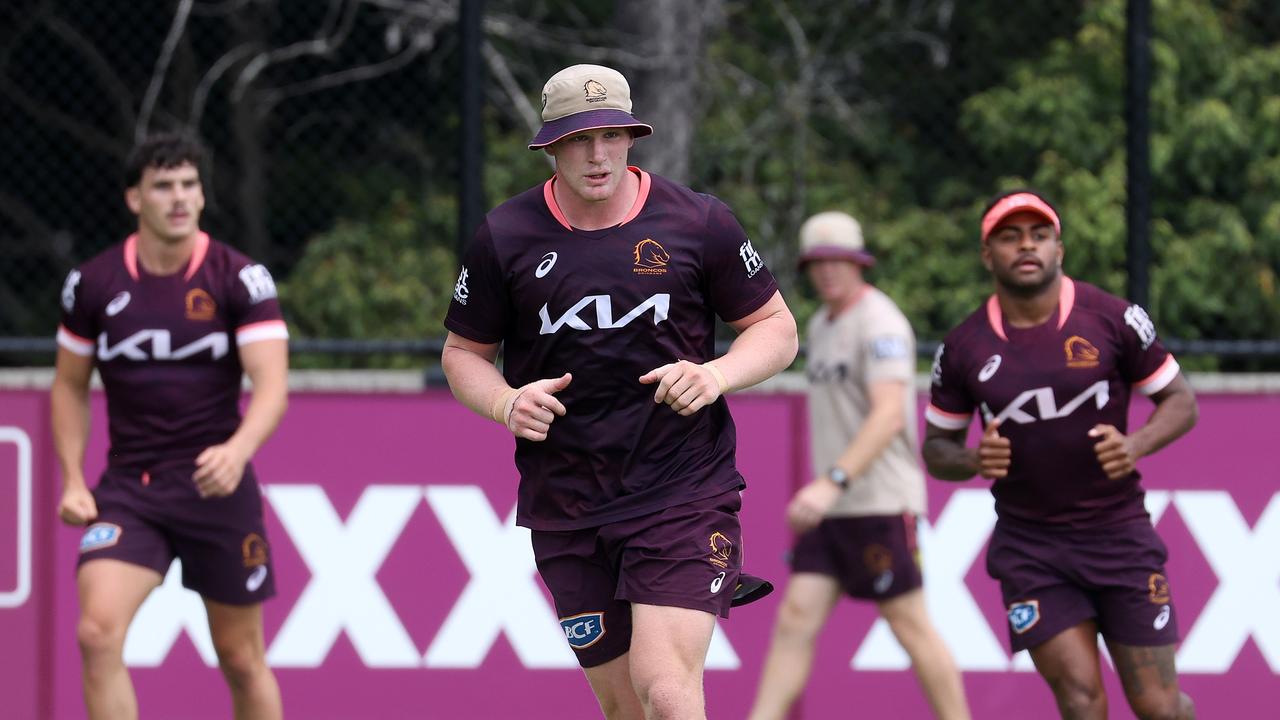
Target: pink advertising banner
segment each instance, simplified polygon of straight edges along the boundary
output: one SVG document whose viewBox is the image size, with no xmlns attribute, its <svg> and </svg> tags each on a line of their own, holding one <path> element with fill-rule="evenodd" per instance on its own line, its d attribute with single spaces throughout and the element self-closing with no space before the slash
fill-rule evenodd
<svg viewBox="0 0 1280 720">
<path fill-rule="evenodd" d="M 416 394 L 294 394 L 287 419 L 255 461 L 264 490 L 279 593 L 265 608 L 268 659 L 277 671 L 289 718 L 438 718 L 442 720 L 599 717 L 534 568 L 526 531 L 512 525 L 516 478 L 511 460 L 512 441 L 496 426 L 461 408 L 445 391 Z M 1189 436 L 1142 463 L 1150 511 L 1170 551 L 1168 572 L 1184 639 L 1178 655 L 1183 687 L 1195 698 L 1201 717 L 1242 716 L 1280 701 L 1280 480 L 1273 440 L 1280 421 L 1280 395 L 1202 395 L 1200 424 Z M 6 698 L 6 718 L 84 718 L 79 686 L 74 570 L 78 533 L 54 522 L 58 480 L 50 444 L 44 392 L 0 391 L 0 691 Z M 983 554 L 994 516 L 985 482 L 930 483 L 930 510 L 920 529 L 930 612 L 962 669 L 975 717 L 1053 717 L 1053 699 L 1024 656 L 1010 658 L 999 592 L 984 570 Z M 202 606 L 173 571 L 142 608 L 126 642 L 126 654 L 145 718 L 230 718 L 230 707 L 208 637 Z M 749 482 L 742 516 L 747 564 L 754 572 L 785 582 L 783 554 L 791 541 L 782 514 L 792 489 L 808 475 L 803 398 L 795 395 L 744 395 L 731 399 L 739 430 L 739 462 Z M 821 638 L 814 673 L 795 718 L 825 718 L 856 701 L 860 717 L 929 717 L 905 656 L 870 605 L 843 602 Z M 722 621 L 709 653 L 706 685 L 710 717 L 744 718 L 753 696 L 781 592 Z M 106 447 L 101 397 L 94 396 L 95 419 L 86 472 L 97 477 Z M 1131 718 L 1111 669 L 1106 672 L 1113 717 Z M 1150 405 L 1137 401 L 1134 416 L 1145 415 Z"/>
</svg>

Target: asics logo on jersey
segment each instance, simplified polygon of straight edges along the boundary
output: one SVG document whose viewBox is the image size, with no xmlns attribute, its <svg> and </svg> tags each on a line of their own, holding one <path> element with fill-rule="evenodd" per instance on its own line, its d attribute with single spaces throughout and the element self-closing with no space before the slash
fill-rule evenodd
<svg viewBox="0 0 1280 720">
<path fill-rule="evenodd" d="M 1171 618 L 1171 605 L 1164 605 L 1160 610 L 1153 622 L 1153 629 L 1159 631 L 1165 628 Z"/>
<path fill-rule="evenodd" d="M 106 332 L 99 334 L 97 356 L 100 361 L 107 361 L 120 357 L 131 360 L 144 361 L 149 359 L 162 360 L 183 360 L 204 351 L 211 351 L 213 361 L 220 359 L 228 354 L 230 345 L 227 333 L 223 332 L 210 333 L 184 346 L 175 349 L 171 348 L 171 336 L 168 330 L 143 330 L 133 334 L 114 345 L 109 345 Z M 150 353 L 143 347 L 150 345 Z"/>
<path fill-rule="evenodd" d="M 612 329 L 624 327 L 651 309 L 653 310 L 653 322 L 655 326 L 669 318 L 670 295 L 666 293 L 659 293 L 651 296 L 618 320 L 614 320 L 611 297 L 607 295 L 592 295 L 584 297 L 571 307 L 554 322 L 550 319 L 548 305 L 544 303 L 538 314 L 541 320 L 540 335 L 554 334 L 566 325 L 575 330 L 593 330 L 592 326 L 578 315 L 591 305 L 595 306 L 596 329 Z"/>
<path fill-rule="evenodd" d="M 127 291 L 122 291 L 113 298 L 106 306 L 105 311 L 107 316 L 112 317 L 124 310 L 131 300 L 131 294 Z"/>
<path fill-rule="evenodd" d="M 1023 424 L 1069 416 L 1088 401 L 1093 398 L 1097 409 L 1102 409 L 1109 401 L 1109 388 L 1107 380 L 1099 380 L 1061 407 L 1057 405 L 1054 391 L 1050 386 L 1024 391 L 1019 395 L 997 415 L 993 416 L 986 403 L 982 403 L 982 412 L 985 422 L 998 421 L 1002 423 L 1008 421 Z M 1037 414 L 1033 415 L 1023 407 L 1033 407 Z"/>
<path fill-rule="evenodd" d="M 978 374 L 978 378 L 979 382 L 985 382 L 990 379 L 994 375 L 1001 365 L 1002 360 L 1001 355 L 997 354 L 990 357 L 983 366 Z"/>
<path fill-rule="evenodd" d="M 555 252 L 549 252 L 544 255 L 542 260 L 535 270 L 535 278 L 543 278 L 548 274 L 555 264 L 559 255 Z"/>
</svg>

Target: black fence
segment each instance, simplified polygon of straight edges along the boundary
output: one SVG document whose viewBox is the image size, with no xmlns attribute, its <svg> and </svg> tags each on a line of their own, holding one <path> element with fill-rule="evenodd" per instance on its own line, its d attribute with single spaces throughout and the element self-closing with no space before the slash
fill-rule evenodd
<svg viewBox="0 0 1280 720">
<path fill-rule="evenodd" d="M 1031 183 L 1052 195 L 1063 209 L 1069 273 L 1148 303 L 1169 345 L 1215 370 L 1280 368 L 1280 110 L 1280 8 L 1260 0 L 1051 0 L 814 1 L 374 0 L 171 0 L 153 3 L 17 0 L 0 13 L 0 327 L 0 364 L 48 363 L 60 284 L 69 269 L 125 236 L 135 223 L 124 206 L 119 165 L 137 138 L 164 128 L 195 131 L 212 150 L 205 173 L 207 230 L 270 266 L 277 278 L 302 365 L 358 366 L 421 363 L 425 348 L 436 348 L 454 278 L 458 245 L 484 209 L 548 176 L 548 159 L 523 147 L 538 124 L 538 95 L 545 77 L 573 61 L 612 64 L 631 78 L 638 116 L 655 124 L 659 134 L 635 145 L 638 164 L 725 198 L 769 260 L 802 319 L 815 306 L 790 268 L 797 227 L 812 212 L 841 207 L 861 218 L 880 263 L 873 279 L 902 305 L 922 338 L 936 338 L 980 301 L 990 284 L 976 258 L 976 213 L 999 187 Z"/>
</svg>

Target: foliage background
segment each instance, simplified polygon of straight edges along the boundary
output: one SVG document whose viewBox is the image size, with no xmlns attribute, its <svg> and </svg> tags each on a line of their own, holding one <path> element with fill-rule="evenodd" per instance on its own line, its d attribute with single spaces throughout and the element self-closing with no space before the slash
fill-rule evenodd
<svg viewBox="0 0 1280 720">
<path fill-rule="evenodd" d="M 602 1 L 594 0 L 487 0 L 484 6 L 485 192 L 489 206 L 546 178 L 551 169 L 545 156 L 525 150 L 544 78 L 572 62 L 600 62 L 621 67 L 632 80 L 638 116 L 656 125 L 658 135 L 636 145 L 639 164 L 726 199 L 774 269 L 802 320 L 815 306 L 792 269 L 797 226 L 812 212 L 841 208 L 861 218 L 879 263 L 871 278 L 899 302 L 923 339 L 938 339 L 990 291 L 977 255 L 977 215 L 995 191 L 1020 184 L 1038 187 L 1055 200 L 1064 216 L 1068 274 L 1125 293 L 1124 0 L 816 0 Z M 148 3 L 18 0 L 0 12 L 0 259 L 0 336 L 49 335 L 57 320 L 57 289 L 66 270 L 129 232 L 117 170 L 135 137 L 160 128 L 195 127 L 210 145 L 208 228 L 272 267 L 296 336 L 322 338 L 438 338 L 456 267 L 460 124 L 457 0 L 170 0 Z M 1164 336 L 1185 339 L 1280 339 L 1280 47 L 1280 6 L 1266 0 L 1153 0 L 1151 312 Z M 320 358 L 310 364 L 423 364 L 424 357 Z M 1207 358 L 1198 367 L 1267 369 L 1275 360 Z"/>
</svg>

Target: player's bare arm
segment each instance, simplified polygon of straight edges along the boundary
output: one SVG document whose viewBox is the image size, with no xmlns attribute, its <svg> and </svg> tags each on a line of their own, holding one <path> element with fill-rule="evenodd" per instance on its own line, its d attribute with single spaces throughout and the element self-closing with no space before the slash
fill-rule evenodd
<svg viewBox="0 0 1280 720">
<path fill-rule="evenodd" d="M 259 448 L 274 431 L 287 408 L 288 347 L 285 339 L 271 339 L 249 343 L 238 348 L 240 362 L 251 382 L 252 392 L 249 405 L 237 430 L 226 442 L 206 448 L 196 459 L 196 469 L 192 477 L 201 497 L 220 497 L 232 494 L 240 484 L 246 465 Z"/>
<path fill-rule="evenodd" d="M 58 511 L 60 519 L 69 525 L 78 526 L 92 522 L 97 516 L 96 504 L 83 476 L 83 461 L 88 438 L 90 421 L 89 388 L 93 367 L 93 357 L 78 355 L 60 346 L 57 351 L 55 375 L 51 389 L 51 420 L 54 443 L 63 479 L 63 489 Z"/>
<path fill-rule="evenodd" d="M 968 429 L 948 430 L 927 423 L 922 452 L 929 473 L 936 478 L 948 481 L 965 481 L 976 475 L 989 479 L 1000 479 L 1006 477 L 1011 463 L 1011 446 L 1009 440 L 998 433 L 998 423 L 992 422 L 987 425 L 977 448 L 967 448 L 964 444 Z"/>
<path fill-rule="evenodd" d="M 906 382 L 896 380 L 882 380 L 869 384 L 868 391 L 871 407 L 866 420 L 835 464 L 852 479 L 860 478 L 904 426 L 903 394 L 907 392 Z M 817 525 L 844 491 L 825 472 L 796 493 L 788 508 L 788 522 L 795 532 L 804 532 Z"/>
<path fill-rule="evenodd" d="M 795 320 L 780 293 L 776 293 L 757 310 L 738 320 L 728 323 L 738 334 L 725 355 L 710 362 L 701 364 L 681 360 L 655 368 L 638 379 L 645 384 L 657 383 L 655 402 L 668 404 L 681 415 L 688 416 L 713 403 L 723 394 L 754 385 L 776 374 L 791 364 L 799 348 Z"/>
<path fill-rule="evenodd" d="M 1095 438 L 1095 453 L 1102 468 L 1110 479 L 1123 479 L 1134 471 L 1138 459 L 1155 452 L 1187 432 L 1194 426 L 1198 418 L 1198 405 L 1189 383 L 1180 372 L 1170 384 L 1151 396 L 1156 405 L 1155 409 L 1144 426 L 1127 436 L 1111 425 L 1103 424 L 1095 425 L 1089 432 L 1090 437 Z"/>
<path fill-rule="evenodd" d="M 494 364 L 499 348 L 498 344 L 479 343 L 450 332 L 446 338 L 441 363 L 454 397 L 474 411 L 504 425 L 517 437 L 535 441 L 545 440 L 555 417 L 565 415 L 567 408 L 553 395 L 569 386 L 573 376 L 568 372 L 558 378 L 542 379 L 518 388 L 511 388 Z"/>
</svg>

